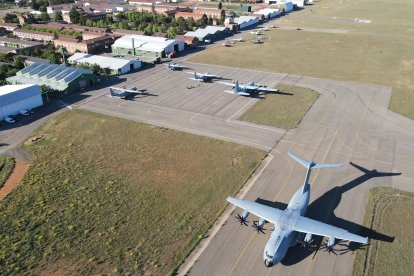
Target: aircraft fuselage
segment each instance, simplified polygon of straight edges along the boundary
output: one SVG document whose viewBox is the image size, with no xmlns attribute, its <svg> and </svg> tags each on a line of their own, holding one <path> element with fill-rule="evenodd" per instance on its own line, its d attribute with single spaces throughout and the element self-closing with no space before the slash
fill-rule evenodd
<svg viewBox="0 0 414 276">
<path fill-rule="evenodd" d="M 274 226 L 274 230 L 265 246 L 263 255 L 265 266 L 270 267 L 282 261 L 290 247 L 294 246 L 298 241 L 299 233 L 293 230 L 297 220 L 301 216 L 305 214 L 309 204 L 310 194 L 309 176 L 312 170 L 308 169 L 306 176 L 304 185 L 297 190 L 289 202 L 288 207 L 284 210 L 284 214 Z"/>
</svg>

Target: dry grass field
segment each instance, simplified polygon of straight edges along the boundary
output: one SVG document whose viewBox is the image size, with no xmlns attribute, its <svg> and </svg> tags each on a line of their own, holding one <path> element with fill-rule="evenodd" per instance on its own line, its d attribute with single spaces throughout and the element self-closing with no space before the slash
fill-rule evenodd
<svg viewBox="0 0 414 276">
<path fill-rule="evenodd" d="M 248 42 L 238 43 L 233 47 L 215 47 L 190 59 L 194 62 L 209 63 L 227 66 L 256 69 L 260 70 L 343 80 L 382 84 L 393 87 L 390 109 L 410 118 L 414 119 L 414 80 L 412 76 L 414 71 L 414 31 L 412 17 L 412 12 L 414 8 L 414 1 L 400 0 L 394 1 L 391 6 L 389 1 L 379 0 L 374 2 L 367 0 L 350 1 L 335 0 L 315 1 L 315 5 L 304 10 L 292 13 L 270 22 L 271 25 L 275 25 L 281 27 L 264 32 L 264 43 L 259 45 Z M 246 33 L 245 37 L 248 41 L 252 36 Z M 303 30 L 295 30 L 296 26 Z"/>
<path fill-rule="evenodd" d="M 202 237 L 226 206 L 226 196 L 235 194 L 246 181 L 264 157 L 265 152 L 231 143 L 83 111 L 73 110 L 61 114 L 47 122 L 36 134 L 42 134 L 43 138 L 35 143 L 27 142 L 23 146 L 30 154 L 30 168 L 23 181 L 0 205 L 0 275 L 24 274 L 63 275 L 119 274 L 126 275 L 165 275 L 173 272 Z"/>
<path fill-rule="evenodd" d="M 412 223 L 414 220 L 414 194 L 393 189 L 387 188 L 375 188 L 370 191 L 369 200 L 364 220 L 364 226 L 371 228 L 381 233 L 395 237 L 392 243 L 370 240 L 368 251 L 364 250 L 357 251 L 356 258 L 354 265 L 353 275 L 357 276 L 362 275 L 414 275 L 414 263 L 412 259 L 414 255 L 414 245 L 413 241 L 414 233 L 414 229 Z"/>
<path fill-rule="evenodd" d="M 291 95 L 285 95 L 274 93 L 267 94 L 265 99 L 260 99 L 255 105 L 242 115 L 241 119 L 245 121 L 287 129 L 295 128 L 306 113 L 316 100 L 318 96 L 316 92 L 310 89 L 292 86 L 278 85 L 276 88 L 283 92 L 293 94 Z"/>
<path fill-rule="evenodd" d="M 12 172 L 14 167 L 15 163 L 14 159 L 12 157 L 4 156 L 0 156 L 0 188 L 3 187 L 3 186 Z"/>
</svg>

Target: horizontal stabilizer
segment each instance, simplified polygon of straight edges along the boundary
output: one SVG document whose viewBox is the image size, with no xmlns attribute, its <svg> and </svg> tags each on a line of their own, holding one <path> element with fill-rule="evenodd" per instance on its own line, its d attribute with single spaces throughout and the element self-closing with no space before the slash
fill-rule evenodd
<svg viewBox="0 0 414 276">
<path fill-rule="evenodd" d="M 313 161 L 310 161 L 303 159 L 295 154 L 289 151 L 288 154 L 290 157 L 299 163 L 303 166 L 307 168 L 314 169 L 330 168 L 334 168 L 342 166 L 342 164 L 325 164 L 317 163 Z"/>
</svg>

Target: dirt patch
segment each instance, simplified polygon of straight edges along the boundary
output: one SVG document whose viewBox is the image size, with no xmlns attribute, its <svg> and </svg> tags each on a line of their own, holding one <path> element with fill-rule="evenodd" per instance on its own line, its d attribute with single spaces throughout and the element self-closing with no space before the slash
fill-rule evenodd
<svg viewBox="0 0 414 276">
<path fill-rule="evenodd" d="M 4 199 L 17 185 L 23 178 L 27 171 L 28 167 L 27 163 L 22 162 L 22 161 L 16 159 L 16 162 L 15 167 L 12 173 L 9 178 L 4 185 L 0 190 L 0 201 Z"/>
</svg>

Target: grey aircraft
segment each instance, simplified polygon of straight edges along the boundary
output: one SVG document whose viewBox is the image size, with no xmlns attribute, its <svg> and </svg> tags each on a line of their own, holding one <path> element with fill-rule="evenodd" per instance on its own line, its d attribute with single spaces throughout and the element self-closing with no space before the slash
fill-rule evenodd
<svg viewBox="0 0 414 276">
<path fill-rule="evenodd" d="M 304 184 L 296 192 L 291 199 L 286 209 L 282 210 L 247 200 L 242 200 L 228 197 L 227 201 L 243 209 L 242 215 L 238 214 L 238 218 L 241 224 L 246 224 L 246 220 L 249 214 L 252 213 L 261 219 L 253 225 L 258 231 L 263 229 L 264 223 L 269 222 L 274 225 L 274 229 L 264 249 L 263 257 L 265 266 L 270 267 L 282 261 L 286 254 L 289 248 L 299 243 L 310 244 L 312 241 L 312 235 L 323 236 L 329 238 L 327 245 L 328 250 L 332 250 L 335 244 L 337 239 L 351 241 L 364 244 L 367 244 L 368 238 L 353 234 L 343 229 L 339 228 L 308 218 L 304 216 L 309 205 L 310 193 L 310 185 L 309 180 L 312 169 L 333 168 L 341 166 L 343 164 L 320 164 L 313 161 L 307 161 L 288 151 L 288 155 L 307 169 Z"/>
<path fill-rule="evenodd" d="M 174 63 L 168 63 L 168 65 L 166 65 L 166 69 L 167 68 L 174 71 L 179 70 L 187 69 L 187 67 L 180 64 Z"/>
<path fill-rule="evenodd" d="M 129 89 L 123 88 L 111 87 L 109 88 L 110 92 L 110 96 L 124 99 L 129 96 L 134 95 L 140 94 L 144 94 L 145 92 L 136 88 L 137 87 L 132 87 Z"/>
<path fill-rule="evenodd" d="M 207 81 L 211 81 L 213 79 L 221 79 L 221 77 L 213 74 L 207 73 L 209 72 L 205 73 L 188 72 L 186 73 L 193 74 L 194 77 L 189 79 L 193 80 L 206 82 Z"/>
<path fill-rule="evenodd" d="M 217 82 L 224 85 L 231 86 L 233 87 L 233 90 L 227 90 L 224 92 L 245 96 L 253 96 L 253 95 L 262 93 L 271 92 L 275 93 L 280 91 L 277 89 L 271 89 L 266 87 L 262 85 L 255 84 L 254 82 L 250 82 L 245 85 L 241 84 L 237 81 L 233 82 Z"/>
</svg>

